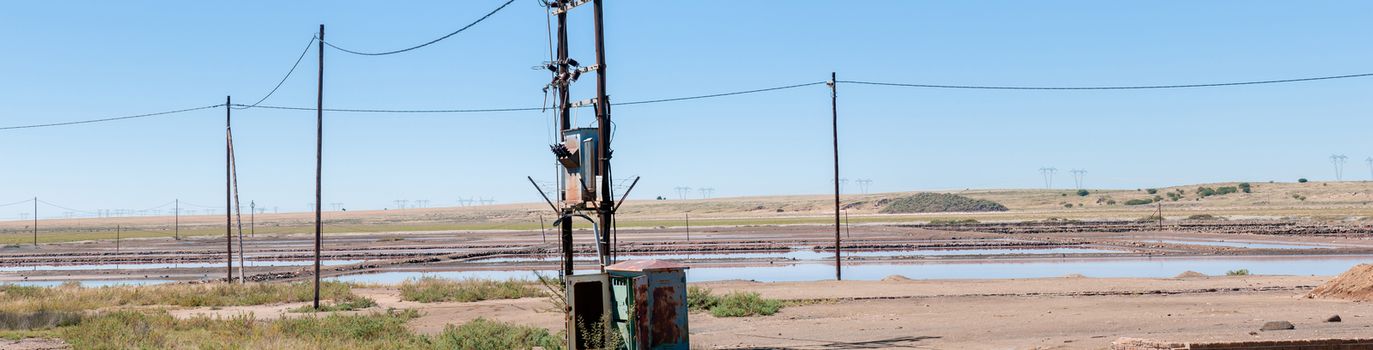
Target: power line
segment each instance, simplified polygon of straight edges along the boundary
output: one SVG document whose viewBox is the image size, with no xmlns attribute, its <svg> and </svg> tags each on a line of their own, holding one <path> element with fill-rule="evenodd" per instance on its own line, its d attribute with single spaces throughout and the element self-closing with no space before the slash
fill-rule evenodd
<svg viewBox="0 0 1373 350">
<path fill-rule="evenodd" d="M 357 109 L 325 108 L 324 111 L 331 112 L 372 113 L 482 113 L 507 112 L 542 111 L 544 107 L 514 107 L 509 108 L 465 109 Z M 776 91 L 824 84 L 824 81 L 747 90 L 701 95 L 624 102 L 620 103 L 612 103 L 612 105 L 618 106 L 648 104 L 672 102 L 722 97 Z M 260 105 L 256 108 L 307 111 L 316 111 L 314 107 L 279 106 L 271 105 Z M 591 107 L 591 105 L 586 105 L 575 108 L 584 108 Z"/>
<path fill-rule="evenodd" d="M 328 46 L 341 51 L 353 54 L 371 56 L 377 56 L 401 53 L 417 49 L 433 44 L 451 37 L 468 29 L 485 20 L 514 2 L 514 0 L 508 0 L 508 1 L 475 21 L 453 32 L 428 42 L 415 46 L 397 50 L 381 52 L 364 52 L 353 50 L 345 49 L 327 41 L 323 42 Z"/>
<path fill-rule="evenodd" d="M 270 97 L 282 86 L 293 73 L 306 55 L 310 50 L 315 42 L 319 38 L 316 36 L 312 36 L 312 37 L 301 54 L 286 74 L 281 79 L 272 90 L 256 102 L 250 105 L 244 106 L 232 106 L 238 109 L 245 109 L 252 108 L 257 106 Z"/>
<path fill-rule="evenodd" d="M 950 89 L 1014 90 L 1137 90 L 1160 89 L 1198 88 L 1290 83 L 1368 77 L 1373 76 L 1373 72 L 1356 74 L 1273 80 L 1188 84 L 1100 86 L 1012 86 L 990 85 L 950 85 L 907 83 L 877 82 L 871 81 L 841 80 L 837 83 L 884 86 Z"/>
<path fill-rule="evenodd" d="M 0 204 L 0 207 L 5 207 L 19 204 L 30 203 L 34 200 L 32 199 L 24 199 L 24 200 L 13 202 L 12 203 Z"/>
<path fill-rule="evenodd" d="M 0 131 L 48 127 L 63 126 L 125 120 L 152 117 L 215 108 L 224 106 L 222 104 L 216 104 L 207 106 L 183 109 L 159 112 L 143 114 L 115 117 L 76 121 L 52 123 L 0 127 Z"/>
</svg>

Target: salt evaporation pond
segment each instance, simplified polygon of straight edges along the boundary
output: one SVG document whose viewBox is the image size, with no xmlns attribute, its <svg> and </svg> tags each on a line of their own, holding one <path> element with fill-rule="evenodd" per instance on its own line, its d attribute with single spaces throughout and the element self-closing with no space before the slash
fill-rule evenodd
<svg viewBox="0 0 1373 350">
<path fill-rule="evenodd" d="M 971 255 L 1046 254 L 1051 255 L 1074 254 L 1097 254 L 1124 253 L 1124 251 L 1086 248 L 1062 247 L 1063 248 L 987 249 L 961 249 L 874 251 L 844 251 L 844 257 L 901 257 Z M 737 259 L 815 260 L 833 259 L 833 251 L 827 252 L 806 249 L 795 249 L 787 251 L 761 252 L 674 254 L 619 254 L 620 260 L 644 259 L 665 260 Z M 555 255 L 531 257 L 501 257 L 478 259 L 473 261 L 487 263 L 557 261 L 561 258 Z M 577 261 L 594 261 L 596 257 L 587 255 L 578 255 Z"/>
<path fill-rule="evenodd" d="M 1209 275 L 1223 275 L 1229 270 L 1247 269 L 1253 275 L 1313 275 L 1334 276 L 1357 264 L 1373 262 L 1373 256 L 1347 256 L 1210 257 L 1043 259 L 1021 261 L 894 263 L 849 264 L 842 269 L 846 280 L 878 280 L 891 275 L 900 275 L 913 279 L 998 279 L 1060 277 L 1072 274 L 1080 274 L 1090 277 L 1119 278 L 1169 278 L 1186 271 L 1195 271 Z M 687 276 L 688 282 L 698 282 L 739 279 L 768 282 L 831 280 L 835 272 L 832 264 L 813 262 L 792 264 L 774 264 L 752 267 L 701 267 L 688 269 Z M 398 271 L 340 276 L 329 279 L 347 282 L 392 284 L 428 276 L 452 279 L 474 278 L 487 279 L 534 279 L 534 272 L 530 270 L 481 270 L 475 271 L 414 272 Z M 556 276 L 556 271 L 540 270 L 546 276 Z"/>
<path fill-rule="evenodd" d="M 140 263 L 118 264 L 53 265 L 14 266 L 0 267 L 0 272 L 45 271 L 71 271 L 94 270 L 138 270 L 184 268 L 217 268 L 226 266 L 224 261 L 214 263 L 158 263 L 152 264 Z M 313 266 L 313 260 L 287 261 L 260 261 L 248 260 L 245 265 L 249 267 L 276 267 L 299 266 Z M 354 264 L 363 262 L 366 260 L 322 260 L 321 264 L 326 266 Z M 238 268 L 239 262 L 235 261 L 234 266 Z"/>
</svg>

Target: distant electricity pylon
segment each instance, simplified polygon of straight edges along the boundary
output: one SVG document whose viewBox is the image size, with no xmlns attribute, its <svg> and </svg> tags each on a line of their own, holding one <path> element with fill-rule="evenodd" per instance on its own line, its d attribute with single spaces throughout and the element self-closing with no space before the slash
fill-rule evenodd
<svg viewBox="0 0 1373 350">
<path fill-rule="evenodd" d="M 1074 169 L 1070 171 L 1073 176 L 1076 189 L 1082 189 L 1083 187 L 1085 173 L 1088 171 L 1081 169 Z"/>
<path fill-rule="evenodd" d="M 865 194 L 869 194 L 869 188 L 873 180 L 869 179 L 858 179 L 854 181 L 859 187 L 860 193 Z"/>
<path fill-rule="evenodd" d="M 343 203 L 335 202 L 331 203 L 330 204 L 334 211 L 338 211 L 343 207 Z"/>
<path fill-rule="evenodd" d="M 495 203 L 495 200 L 486 198 L 485 199 L 484 197 L 479 199 L 479 203 L 482 205 L 490 205 Z"/>
<path fill-rule="evenodd" d="M 1044 179 L 1046 189 L 1051 189 L 1053 185 L 1053 177 L 1058 169 L 1054 167 L 1043 167 L 1039 169 Z"/>
<path fill-rule="evenodd" d="M 674 187 L 674 190 L 678 193 L 679 199 L 683 199 L 682 200 L 686 199 L 687 193 L 689 193 L 692 189 L 691 187 L 683 186 L 677 186 L 679 187 Z"/>
<path fill-rule="evenodd" d="M 1370 169 L 1370 180 L 1373 180 L 1373 157 L 1369 157 L 1364 161 L 1366 161 Z"/>
<path fill-rule="evenodd" d="M 700 188 L 699 191 L 703 199 L 706 199 L 711 198 L 714 190 L 714 188 Z"/>
<path fill-rule="evenodd" d="M 1330 158 L 1335 170 L 1336 181 L 1342 181 L 1343 169 L 1344 165 L 1348 157 L 1344 155 L 1331 155 Z"/>
</svg>

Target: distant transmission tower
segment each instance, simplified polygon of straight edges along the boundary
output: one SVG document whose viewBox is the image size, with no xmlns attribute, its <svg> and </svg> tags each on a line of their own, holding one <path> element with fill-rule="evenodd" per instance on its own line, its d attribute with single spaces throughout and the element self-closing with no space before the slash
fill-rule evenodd
<svg viewBox="0 0 1373 350">
<path fill-rule="evenodd" d="M 700 188 L 698 189 L 701 195 L 702 199 L 706 199 L 711 198 L 712 195 L 714 190 L 713 188 Z"/>
<path fill-rule="evenodd" d="M 1076 189 L 1083 189 L 1084 177 L 1087 171 L 1082 169 L 1074 169 L 1070 171 L 1073 176 Z"/>
<path fill-rule="evenodd" d="M 1365 159 L 1370 169 L 1370 180 L 1373 180 L 1373 157 L 1369 157 Z"/>
<path fill-rule="evenodd" d="M 854 181 L 859 187 L 861 194 L 868 194 L 869 190 L 872 180 L 870 179 L 858 179 Z"/>
<path fill-rule="evenodd" d="M 1046 189 L 1051 189 L 1053 185 L 1053 177 L 1058 169 L 1054 167 L 1044 167 L 1039 169 L 1044 179 Z"/>
<path fill-rule="evenodd" d="M 681 186 L 673 188 L 678 194 L 680 199 L 685 200 L 686 196 L 692 189 L 691 187 Z"/>
<path fill-rule="evenodd" d="M 1334 167 L 1335 171 L 1336 181 L 1342 181 L 1343 169 L 1344 165 L 1348 157 L 1344 155 L 1331 155 L 1330 158 Z"/>
</svg>

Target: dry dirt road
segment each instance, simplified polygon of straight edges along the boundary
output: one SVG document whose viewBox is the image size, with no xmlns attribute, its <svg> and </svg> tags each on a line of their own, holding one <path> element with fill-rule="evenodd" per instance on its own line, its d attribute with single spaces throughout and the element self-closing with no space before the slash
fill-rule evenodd
<svg viewBox="0 0 1373 350">
<path fill-rule="evenodd" d="M 791 300 L 794 304 L 771 316 L 720 319 L 705 313 L 690 314 L 692 347 L 708 348 L 869 349 L 1102 349 L 1121 336 L 1177 341 L 1261 340 L 1373 336 L 1373 303 L 1307 299 L 1300 296 L 1329 277 L 1242 276 L 1173 279 L 1122 279 L 1058 278 L 1003 280 L 912 280 L 770 283 L 728 281 L 697 284 L 721 292 L 737 290 L 759 292 L 765 297 Z M 438 333 L 446 324 L 459 324 L 480 317 L 559 330 L 562 315 L 549 311 L 547 302 L 540 298 L 428 304 L 400 301 L 396 288 L 384 287 L 358 290 L 380 303 L 374 310 L 414 307 L 424 315 L 409 325 L 419 332 Z M 175 315 L 252 313 L 260 317 L 276 317 L 299 303 L 260 307 L 178 310 Z M 1296 330 L 1258 332 L 1264 321 L 1292 321 Z M 1328 323 L 1325 319 L 1338 313 L 1344 322 Z"/>
</svg>

